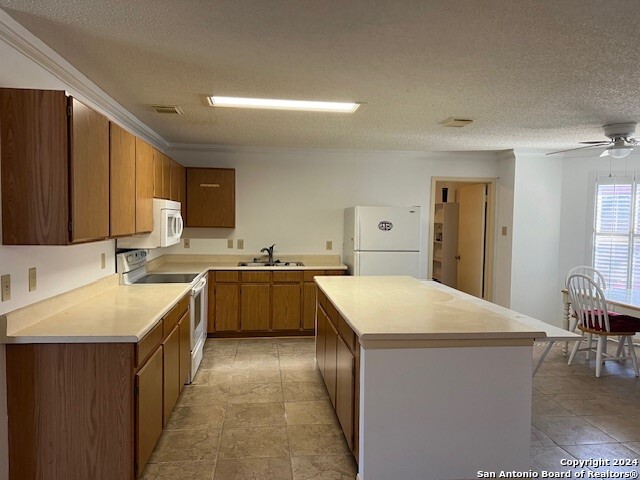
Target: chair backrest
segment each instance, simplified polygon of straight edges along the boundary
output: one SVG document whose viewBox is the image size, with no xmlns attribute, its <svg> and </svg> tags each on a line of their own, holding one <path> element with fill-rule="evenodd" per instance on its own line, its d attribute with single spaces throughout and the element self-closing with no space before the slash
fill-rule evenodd
<svg viewBox="0 0 640 480">
<path fill-rule="evenodd" d="M 606 290 L 606 283 L 604 277 L 601 272 L 590 266 L 583 265 L 581 266 L 577 266 L 570 269 L 565 278 L 565 285 L 568 286 L 568 280 L 570 276 L 578 274 L 586 276 L 594 280 L 601 290 Z"/>
<path fill-rule="evenodd" d="M 610 325 L 608 312 L 605 298 L 602 290 L 596 282 L 588 276 L 580 274 L 573 274 L 567 280 L 567 287 L 572 307 L 578 319 L 578 324 L 587 328 L 610 332 Z"/>
</svg>

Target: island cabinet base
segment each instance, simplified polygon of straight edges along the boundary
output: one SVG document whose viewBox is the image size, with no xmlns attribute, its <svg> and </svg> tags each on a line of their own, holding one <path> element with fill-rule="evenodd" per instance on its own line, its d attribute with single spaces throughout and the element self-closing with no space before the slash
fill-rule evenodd
<svg viewBox="0 0 640 480">
<path fill-rule="evenodd" d="M 473 346 L 475 347 L 363 349 L 361 354 L 359 480 L 381 480 L 396 478 L 407 480 L 476 478 L 478 471 L 525 471 L 529 470 L 532 381 L 532 346 Z"/>
</svg>

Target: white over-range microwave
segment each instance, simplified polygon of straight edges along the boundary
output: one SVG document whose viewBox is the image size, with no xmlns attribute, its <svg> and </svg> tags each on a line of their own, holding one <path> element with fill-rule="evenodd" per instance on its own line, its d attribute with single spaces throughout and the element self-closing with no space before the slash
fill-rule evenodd
<svg viewBox="0 0 640 480">
<path fill-rule="evenodd" d="M 181 213 L 181 206 L 180 202 L 161 199 L 153 199 L 153 228 L 152 233 L 117 239 L 117 248 L 142 248 L 151 249 L 161 247 L 165 247 L 179 243 L 183 230 L 184 225 Z"/>
</svg>

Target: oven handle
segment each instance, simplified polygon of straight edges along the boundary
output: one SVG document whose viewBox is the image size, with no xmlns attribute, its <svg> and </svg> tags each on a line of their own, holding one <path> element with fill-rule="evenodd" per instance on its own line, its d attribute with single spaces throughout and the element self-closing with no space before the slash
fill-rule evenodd
<svg viewBox="0 0 640 480">
<path fill-rule="evenodd" d="M 200 281 L 197 286 L 195 286 L 192 290 L 192 294 L 195 295 L 199 294 L 199 293 L 205 288 L 207 281 L 206 277 L 203 277 Z"/>
</svg>

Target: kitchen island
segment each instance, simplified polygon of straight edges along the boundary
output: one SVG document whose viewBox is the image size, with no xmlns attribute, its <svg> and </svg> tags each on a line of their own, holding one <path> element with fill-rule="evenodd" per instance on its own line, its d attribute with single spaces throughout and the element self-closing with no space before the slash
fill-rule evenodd
<svg viewBox="0 0 640 480">
<path fill-rule="evenodd" d="M 418 281 L 409 277 L 318 277 L 317 340 L 317 360 L 348 442 L 357 458 L 360 480 L 385 480 L 396 477 L 406 480 L 476 478 L 478 471 L 529 470 L 532 375 L 532 348 L 534 339 L 546 337 L 544 331 L 518 322 L 514 313 L 434 282 Z"/>
</svg>

